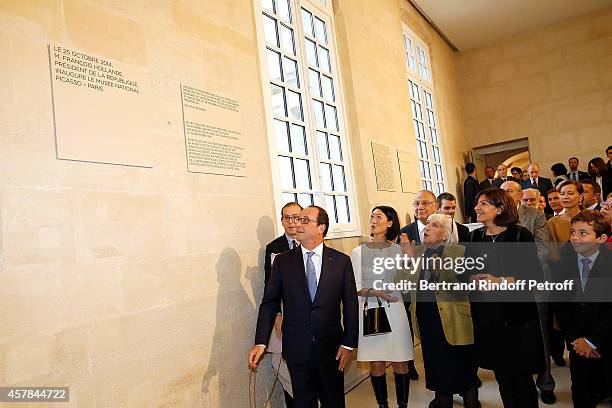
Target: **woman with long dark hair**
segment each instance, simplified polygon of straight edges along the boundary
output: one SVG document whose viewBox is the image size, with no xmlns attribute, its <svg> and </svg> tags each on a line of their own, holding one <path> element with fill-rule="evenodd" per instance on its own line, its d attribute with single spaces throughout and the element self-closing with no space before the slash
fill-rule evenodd
<svg viewBox="0 0 612 408">
<path fill-rule="evenodd" d="M 592 179 L 598 183 L 601 187 L 602 191 L 602 197 L 606 197 L 612 190 L 612 175 L 608 171 L 608 167 L 605 162 L 601 157 L 596 157 L 589 161 L 587 170 Z"/>
</svg>

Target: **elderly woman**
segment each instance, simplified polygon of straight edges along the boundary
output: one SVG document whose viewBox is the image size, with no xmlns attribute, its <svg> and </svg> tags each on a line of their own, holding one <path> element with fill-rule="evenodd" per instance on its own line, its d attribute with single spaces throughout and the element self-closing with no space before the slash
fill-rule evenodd
<svg viewBox="0 0 612 408">
<path fill-rule="evenodd" d="M 402 248 L 394 243 L 399 233 L 399 219 L 395 210 L 387 206 L 377 206 L 372 211 L 370 217 L 370 231 L 371 241 L 353 249 L 351 257 L 360 304 L 363 310 L 367 298 L 368 307 L 378 307 L 378 300 L 382 300 L 391 328 L 391 332 L 374 336 L 363 336 L 363 314 L 360 314 L 357 360 L 369 362 L 372 384 L 379 408 L 388 408 L 386 373 L 386 362 L 391 362 L 394 373 L 397 403 L 400 408 L 406 408 L 408 403 L 409 389 L 408 361 L 414 359 L 413 345 L 411 337 L 411 332 L 400 291 L 377 290 L 373 287 L 385 283 L 394 283 L 398 273 L 396 268 L 380 270 L 374 268 L 375 264 L 381 265 L 380 259 L 395 258 L 402 255 Z"/>
<path fill-rule="evenodd" d="M 426 387 L 435 392 L 435 399 L 429 404 L 430 408 L 453 408 L 453 394 L 461 394 L 466 408 L 477 408 L 481 405 L 478 400 L 477 371 L 473 347 L 474 340 L 469 298 L 466 292 L 454 291 L 439 292 L 415 290 L 411 293 L 413 320 L 417 322 L 414 334 L 420 337 L 425 369 Z M 433 214 L 428 217 L 424 233 L 424 244 L 414 248 L 414 259 L 422 259 L 412 276 L 419 281 L 426 280 L 433 282 L 459 282 L 459 275 L 449 265 L 448 259 L 452 259 L 452 265 L 455 265 L 455 260 L 464 256 L 465 247 L 457 245 L 457 231 L 451 216 L 442 214 Z M 440 258 L 436 266 L 435 258 Z"/>
<path fill-rule="evenodd" d="M 479 367 L 492 370 L 498 383 L 499 391 L 504 407 L 538 408 L 538 394 L 532 375 L 544 371 L 544 350 L 537 306 L 530 292 L 519 293 L 504 291 L 482 292 L 473 293 L 472 302 L 472 314 L 474 326 L 475 350 Z M 471 233 L 472 249 L 485 259 L 483 273 L 472 275 L 471 279 L 479 282 L 484 280 L 489 284 L 513 284 L 519 279 L 535 279 L 542 274 L 533 235 L 525 228 L 518 225 L 518 211 L 514 202 L 506 192 L 500 189 L 489 188 L 479 192 L 476 198 L 476 208 L 477 220 L 485 225 Z"/>
</svg>

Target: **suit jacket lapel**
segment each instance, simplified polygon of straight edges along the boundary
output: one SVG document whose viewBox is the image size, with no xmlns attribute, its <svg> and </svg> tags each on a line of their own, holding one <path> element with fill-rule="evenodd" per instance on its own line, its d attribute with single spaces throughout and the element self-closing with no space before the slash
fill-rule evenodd
<svg viewBox="0 0 612 408">
<path fill-rule="evenodd" d="M 414 221 L 410 226 L 411 229 L 412 227 L 412 233 L 415 238 L 416 244 L 421 244 L 421 241 L 418 226 L 418 221 Z"/>
<path fill-rule="evenodd" d="M 320 293 L 325 284 L 325 282 L 329 279 L 328 275 L 332 273 L 332 266 L 331 264 L 333 259 L 331 256 L 330 252 L 324 244 L 323 246 L 321 269 L 316 295 L 313 303 L 316 303 L 320 297 Z"/>
<path fill-rule="evenodd" d="M 309 303 L 312 302 L 310 297 L 304 264 L 304 260 L 302 250 L 299 246 L 293 250 L 296 252 L 294 259 L 295 264 L 295 268 L 297 275 L 295 280 L 299 286 L 301 286 L 304 293 Z"/>
</svg>

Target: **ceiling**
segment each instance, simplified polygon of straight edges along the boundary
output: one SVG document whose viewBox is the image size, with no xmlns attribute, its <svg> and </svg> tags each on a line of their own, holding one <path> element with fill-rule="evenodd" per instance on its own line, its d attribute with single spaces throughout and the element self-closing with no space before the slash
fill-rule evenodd
<svg viewBox="0 0 612 408">
<path fill-rule="evenodd" d="M 589 14 L 608 7 L 612 7 L 612 0 L 436 0 L 409 0 L 439 29 L 456 48 L 463 51 L 499 41 L 520 33 L 583 15 Z"/>
</svg>

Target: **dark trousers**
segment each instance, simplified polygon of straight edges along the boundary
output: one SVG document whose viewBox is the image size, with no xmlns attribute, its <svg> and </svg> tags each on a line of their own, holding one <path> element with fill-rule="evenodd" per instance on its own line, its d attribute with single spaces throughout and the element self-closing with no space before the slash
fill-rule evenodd
<svg viewBox="0 0 612 408">
<path fill-rule="evenodd" d="M 558 360 L 562 359 L 565 349 L 565 343 L 563 337 L 562 332 L 554 328 L 555 314 L 554 308 L 549 303 L 548 312 L 548 320 L 547 324 L 549 349 L 550 355 L 554 360 Z"/>
<path fill-rule="evenodd" d="M 495 376 L 504 408 L 538 408 L 538 393 L 532 375 L 528 374 L 519 374 L 494 371 Z"/>
<path fill-rule="evenodd" d="M 317 408 L 317 401 L 321 401 L 321 408 L 345 408 L 344 391 L 344 379 L 343 372 L 338 369 L 338 361 L 335 360 L 335 356 L 327 357 L 323 357 L 319 355 L 313 342 L 311 346 L 310 355 L 306 362 L 302 364 L 298 364 L 288 363 L 288 368 L 290 375 L 294 398 L 293 399 L 293 406 L 296 408 Z"/>
<path fill-rule="evenodd" d="M 551 372 L 551 361 L 550 356 L 552 353 L 550 347 L 550 329 L 552 329 L 553 325 L 551 321 L 553 315 L 549 303 L 541 303 L 537 303 L 539 315 L 540 327 L 542 334 L 544 350 L 543 357 L 544 355 L 544 372 L 537 375 L 536 380 L 536 386 L 542 391 L 554 391 L 555 385 L 555 381 Z"/>
<path fill-rule="evenodd" d="M 610 380 L 602 376 L 607 371 L 605 366 L 610 364 L 605 358 L 595 359 L 589 359 L 579 356 L 572 350 L 570 353 L 570 371 L 572 384 L 571 387 L 573 404 L 577 408 L 595 408 L 603 387 L 610 391 Z"/>
<path fill-rule="evenodd" d="M 293 399 L 291 395 L 286 391 L 284 391 L 285 404 L 286 408 L 293 408 L 294 406 Z"/>
</svg>

